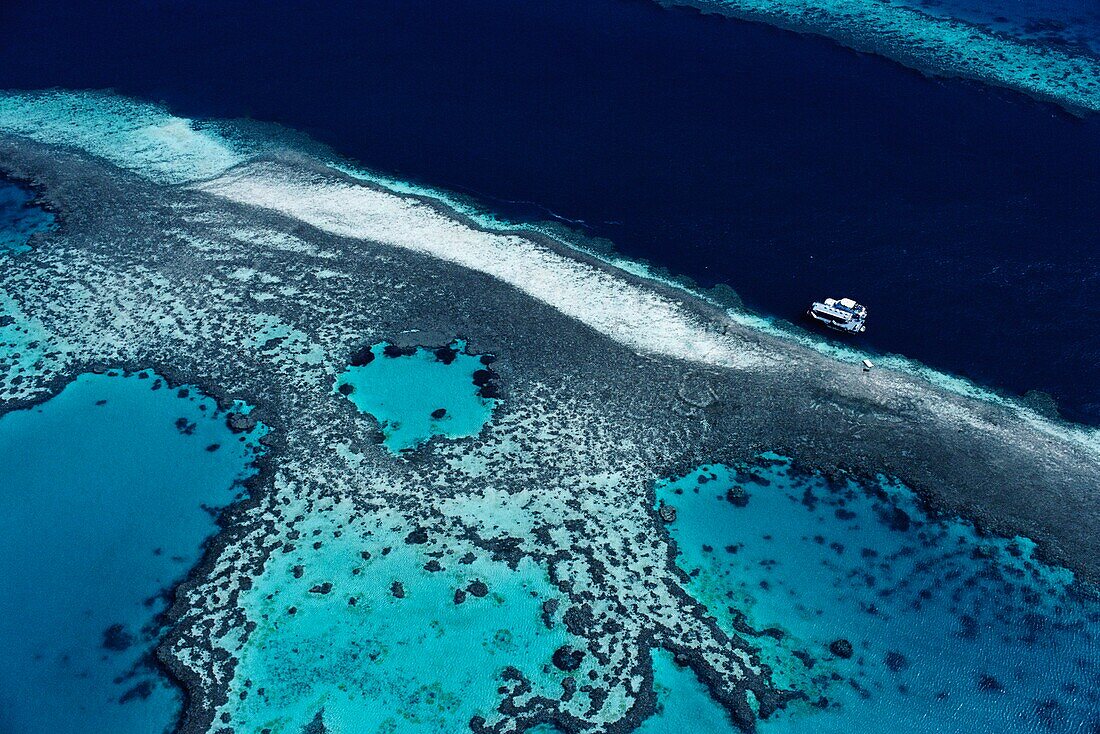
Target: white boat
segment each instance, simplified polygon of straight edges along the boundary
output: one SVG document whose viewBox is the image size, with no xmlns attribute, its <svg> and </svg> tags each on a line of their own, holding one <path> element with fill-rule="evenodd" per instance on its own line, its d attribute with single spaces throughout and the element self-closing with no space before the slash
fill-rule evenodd
<svg viewBox="0 0 1100 734">
<path fill-rule="evenodd" d="M 807 314 L 829 328 L 850 333 L 862 333 L 866 330 L 865 322 L 867 314 L 867 310 L 864 306 L 849 298 L 836 299 L 827 298 L 822 302 L 814 302 Z"/>
</svg>

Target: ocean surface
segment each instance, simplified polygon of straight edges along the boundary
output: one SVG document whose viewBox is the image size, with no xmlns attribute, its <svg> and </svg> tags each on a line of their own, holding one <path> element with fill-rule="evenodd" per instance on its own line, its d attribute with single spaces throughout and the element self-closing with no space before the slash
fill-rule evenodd
<svg viewBox="0 0 1100 734">
<path fill-rule="evenodd" d="M 306 9 L 295 3 L 204 2 L 82 7 L 51 1 L 1 9 L 0 88 L 106 88 L 160 102 L 186 117 L 253 117 L 304 131 L 372 168 L 401 178 L 465 192 L 512 219 L 555 219 L 614 242 L 619 251 L 710 285 L 726 283 L 764 314 L 797 321 L 810 301 L 829 295 L 856 297 L 871 309 L 864 348 L 901 354 L 1010 392 L 1045 391 L 1074 420 L 1100 424 L 1100 322 L 1091 317 L 1100 292 L 1100 118 L 1079 118 L 1016 93 L 970 82 L 929 78 L 878 57 L 854 53 L 828 40 L 631 0 L 527 2 L 467 1 L 446 4 L 337 2 Z M 1091 14 L 1051 5 L 1053 18 L 1072 17 L 1075 28 L 1096 28 Z M 1022 5 L 1016 16 L 1007 2 L 997 6 L 1022 29 L 1035 14 Z"/>
<path fill-rule="evenodd" d="M 283 2 L 100 4 L 93 8 L 48 1 L 0 11 L 0 88 L 113 88 L 193 117 L 252 117 L 306 132 L 375 171 L 467 194 L 487 208 L 519 221 L 555 220 L 704 286 L 726 283 L 763 314 L 794 320 L 814 297 L 852 294 L 872 309 L 865 347 L 899 353 L 1010 391 L 1043 390 L 1055 396 L 1067 417 L 1100 424 L 1100 325 L 1092 315 L 1100 292 L 1100 120 L 971 82 L 934 79 L 819 38 L 627 0 L 580 2 L 332 3 L 319 8 Z M 929 517 L 907 488 L 884 479 L 864 485 L 797 472 L 786 458 L 768 454 L 749 466 L 709 465 L 657 483 L 656 500 L 678 508 L 669 531 L 688 590 L 730 634 L 753 626 L 753 641 L 779 681 L 808 694 L 758 727 L 768 732 L 1095 732 L 1100 730 L 1100 600 L 1074 585 L 1070 573 L 1038 563 L 1029 540 L 984 538 L 963 521 Z M 0 732 L 157 732 L 173 726 L 182 698 L 148 657 L 164 631 L 160 614 L 216 529 L 215 511 L 240 497 L 263 431 L 234 435 L 212 399 L 191 388 L 170 388 L 156 373 L 82 375 L 42 405 L 0 416 L 1 588 Z M 323 714 L 329 732 L 454 732 L 497 706 L 505 665 L 543 687 L 571 676 L 546 661 L 584 646 L 540 604 L 555 593 L 545 570 L 526 558 L 514 566 L 476 554 L 467 537 L 427 537 L 396 510 L 327 497 L 287 508 L 294 527 L 274 526 L 268 539 L 282 544 L 236 600 L 253 627 L 216 715 L 243 731 L 301 732 Z M 478 434 L 496 406 L 487 364 L 457 340 L 448 350 L 387 354 L 384 342 L 358 353 L 331 387 L 375 418 L 391 452 Z M 68 124 L 64 138 L 160 181 L 193 181 L 239 162 L 236 152 L 149 105 L 74 97 L 109 133 Z M 737 732 L 700 680 L 665 651 L 652 651 L 656 709 L 640 732 Z M 926 10 L 1090 48 L 1091 15 L 1060 5 L 1047 14 L 1004 0 L 983 10 L 957 0 Z M 24 188 L 0 182 L 0 249 L 21 253 L 30 234 L 57 225 Z M 50 347 L 0 309 L 0 349 L 34 355 Z M 259 326 L 256 344 L 301 346 L 288 325 Z M 470 513 L 509 523 L 506 511 L 471 500 Z M 0 119 L 9 127 L 20 106 L 0 104 Z M 324 355 L 294 353 L 312 365 Z"/>
<path fill-rule="evenodd" d="M 152 372 L 129 374 L 82 375 L 42 405 L 0 416 L 0 574 L 0 634 L 5 648 L 0 660 L 0 731 L 13 734 L 111 732 L 115 734 L 155 734 L 173 727 L 183 705 L 180 693 L 164 676 L 150 656 L 163 631 L 161 615 L 173 597 L 172 590 L 198 561 L 204 539 L 217 532 L 213 512 L 240 497 L 240 481 L 249 476 L 261 430 L 242 436 L 232 434 L 215 402 L 192 388 L 171 388 Z"/>
</svg>

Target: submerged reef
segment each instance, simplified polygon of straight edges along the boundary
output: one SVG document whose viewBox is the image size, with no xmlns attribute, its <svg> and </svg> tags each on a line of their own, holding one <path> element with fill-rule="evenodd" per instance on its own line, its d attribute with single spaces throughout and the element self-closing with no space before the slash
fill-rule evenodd
<svg viewBox="0 0 1100 734">
<path fill-rule="evenodd" d="M 660 0 L 664 5 L 693 7 L 701 11 L 761 22 L 791 30 L 826 36 L 858 51 L 873 52 L 928 74 L 966 78 L 1018 90 L 1077 111 L 1100 112 L 1100 57 L 1089 50 L 1068 48 L 1063 43 L 1037 41 L 1038 34 L 1013 35 L 958 18 L 932 15 L 909 4 L 870 0 L 671 0 Z"/>
<path fill-rule="evenodd" d="M 157 655 L 189 691 L 181 731 L 357 731 L 359 726 L 512 732 L 542 723 L 566 731 L 630 731 L 655 710 L 653 655 L 672 655 L 746 731 L 810 688 L 777 676 L 752 627 L 721 624 L 675 559 L 672 530 L 657 508 L 657 482 L 711 461 L 735 466 L 773 448 L 832 478 L 898 476 L 933 510 L 964 514 L 986 529 L 1035 538 L 1042 553 L 1090 581 L 1100 578 L 1095 490 L 1100 484 L 1100 444 L 1094 434 L 1045 420 L 1025 407 L 957 393 L 901 370 L 872 371 L 751 327 L 689 293 L 624 272 L 537 233 L 479 225 L 425 193 L 396 194 L 369 174 L 226 124 L 193 125 L 155 108 L 108 96 L 51 93 L 0 98 L 0 168 L 36 183 L 63 223 L 1 272 L 0 412 L 45 399 L 76 375 L 100 364 L 143 365 L 229 403 L 241 399 L 256 408 L 233 423 L 260 421 L 271 430 L 248 498 L 234 506 L 169 611 L 173 626 Z M 468 355 L 494 355 L 492 387 L 501 393 L 489 420 L 462 438 L 427 438 L 396 457 L 377 437 L 380 421 L 360 411 L 337 387 L 349 365 L 368 363 L 363 345 L 392 345 L 394 364 L 457 336 Z"/>
</svg>

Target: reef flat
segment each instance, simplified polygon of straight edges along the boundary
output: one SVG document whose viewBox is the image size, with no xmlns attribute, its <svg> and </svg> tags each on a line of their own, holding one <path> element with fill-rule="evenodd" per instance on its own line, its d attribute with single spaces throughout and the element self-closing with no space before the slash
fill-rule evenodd
<svg viewBox="0 0 1100 734">
<path fill-rule="evenodd" d="M 1018 90 L 1077 111 L 1100 112 L 1100 58 L 1091 52 L 1024 38 L 952 17 L 938 17 L 915 7 L 878 0 L 784 0 L 777 2 L 762 0 L 661 0 L 664 5 L 693 7 L 702 11 L 762 22 L 791 30 L 827 36 L 855 50 L 879 54 L 928 74 L 966 78 Z"/>
<path fill-rule="evenodd" d="M 370 175 L 274 138 L 248 139 L 248 128 L 180 120 L 154 107 L 103 95 L 8 95 L 0 101 L 0 167 L 38 186 L 62 223 L 0 269 L 0 287 L 13 347 L 1 354 L 0 412 L 45 400 L 75 375 L 100 365 L 143 366 L 230 403 L 243 399 L 270 431 L 249 498 L 236 506 L 206 556 L 177 593 L 171 631 L 158 654 L 190 692 L 181 731 L 296 731 L 317 721 L 333 732 L 366 725 L 509 732 L 546 722 L 568 731 L 628 731 L 654 711 L 652 650 L 671 652 L 744 729 L 805 691 L 776 682 L 752 635 L 723 627 L 690 587 L 655 501 L 656 482 L 711 461 L 734 465 L 774 449 L 827 476 L 897 476 L 940 512 L 964 514 L 985 528 L 1035 539 L 1045 559 L 1063 564 L 1084 581 L 1099 579 L 1096 488 L 1100 486 L 1100 449 L 1095 434 L 1049 421 L 1021 405 L 960 394 L 902 370 L 872 371 L 746 324 L 704 299 L 614 267 L 540 233 L 477 223 L 424 192 L 397 194 Z M 442 348 L 464 338 L 469 354 L 493 354 L 497 390 L 492 417 L 474 438 L 438 436 L 396 457 L 379 439 L 380 424 L 337 390 L 340 376 L 369 345 Z M 444 675 L 423 648 L 452 661 L 455 628 L 467 630 L 476 650 Z M 378 709 L 399 701 L 413 719 L 388 722 Z"/>
</svg>

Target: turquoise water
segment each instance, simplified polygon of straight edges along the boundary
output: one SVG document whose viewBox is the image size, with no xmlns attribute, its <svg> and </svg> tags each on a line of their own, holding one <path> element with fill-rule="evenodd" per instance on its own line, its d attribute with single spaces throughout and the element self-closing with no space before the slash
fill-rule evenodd
<svg viewBox="0 0 1100 734">
<path fill-rule="evenodd" d="M 712 698 L 704 685 L 689 668 L 676 665 L 672 653 L 656 648 L 652 653 L 653 684 L 655 697 L 655 709 L 653 715 L 647 718 L 634 730 L 635 734 L 716 734 L 720 732 L 741 732 L 734 725 L 725 710 Z M 528 729 L 528 734 L 562 734 L 562 730 L 549 724 L 543 724 Z"/>
<path fill-rule="evenodd" d="M 167 607 L 164 592 L 181 580 L 198 559 L 203 540 L 216 530 L 213 515 L 203 507 L 222 507 L 234 499 L 254 457 L 260 429 L 246 436 L 232 435 L 214 401 L 191 388 L 173 389 L 152 373 L 82 375 L 46 403 L 0 417 L 0 538 L 0 633 L 5 645 L 0 661 L 0 730 L 22 734 L 155 733 L 174 725 L 181 697 L 146 658 L 161 633 L 155 616 Z"/>
<path fill-rule="evenodd" d="M 737 731 L 724 709 L 714 701 L 705 687 L 696 677 L 690 668 L 677 666 L 671 654 L 663 650 L 654 650 L 653 656 L 654 690 L 656 697 L 656 709 L 653 715 L 647 719 L 635 730 L 637 734 L 685 734 L 731 732 Z"/>
<path fill-rule="evenodd" d="M 297 734 L 320 715 L 329 734 L 366 734 L 370 732 L 467 732 L 472 716 L 492 719 L 506 667 L 513 666 L 529 679 L 560 696 L 562 674 L 550 666 L 554 651 L 571 640 L 561 623 L 548 630 L 541 617 L 542 601 L 554 594 L 543 571 L 526 559 L 515 569 L 463 549 L 440 550 L 424 538 L 415 539 L 399 516 L 389 515 L 362 522 L 344 522 L 355 513 L 352 507 L 315 509 L 297 529 L 299 541 L 289 553 L 276 554 L 239 600 L 255 629 L 240 651 L 228 700 L 217 717 L 233 724 L 235 731 Z"/>
<path fill-rule="evenodd" d="M 357 360 L 337 379 L 336 390 L 344 394 L 362 411 L 374 416 L 380 424 L 386 446 L 394 453 L 414 448 L 439 435 L 455 438 L 476 435 L 489 419 L 496 402 L 491 373 L 487 366 L 490 359 L 467 354 L 464 341 L 458 339 L 448 347 L 438 350 L 420 348 L 411 353 L 399 353 L 386 343 L 377 344 L 362 352 Z M 491 380 L 487 386 L 476 385 L 479 376 Z"/>
<path fill-rule="evenodd" d="M 1035 732 L 1092 732 L 1100 720 L 1100 601 L 1072 594 L 1070 573 L 1044 566 L 1032 558 L 1029 541 L 981 538 L 966 523 L 928 519 L 906 488 L 882 481 L 869 492 L 849 481 L 832 487 L 823 478 L 793 472 L 786 461 L 772 456 L 762 465 L 746 468 L 707 466 L 658 487 L 657 498 L 677 507 L 680 516 L 670 527 L 681 553 L 677 563 L 692 576 L 689 588 L 730 631 L 737 608 L 756 629 L 772 628 L 774 636 L 756 638 L 764 660 L 775 668 L 779 683 L 809 692 L 810 703 L 798 703 L 760 726 L 760 732 Z M 830 643 L 843 639 L 850 641 L 854 653 L 846 660 L 830 651 Z"/>
<path fill-rule="evenodd" d="M 18 253 L 30 250 L 27 242 L 34 233 L 51 229 L 55 224 L 55 218 L 52 214 L 33 204 L 33 194 L 17 184 L 0 179 L 0 255 L 6 251 Z"/>
</svg>

